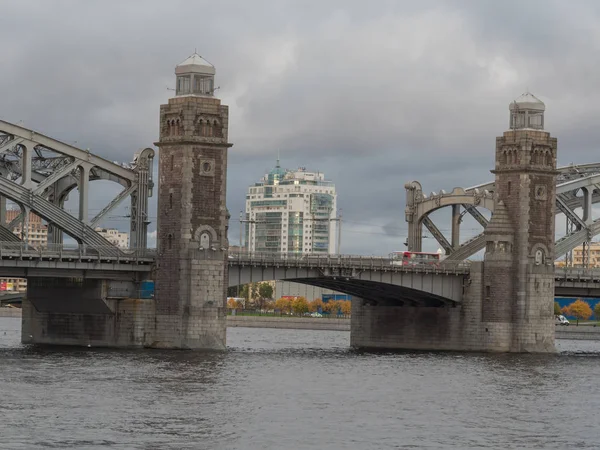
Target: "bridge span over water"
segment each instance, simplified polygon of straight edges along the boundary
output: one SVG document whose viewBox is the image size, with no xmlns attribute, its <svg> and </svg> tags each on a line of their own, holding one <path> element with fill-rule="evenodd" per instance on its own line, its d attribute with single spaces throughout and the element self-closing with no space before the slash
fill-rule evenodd
<svg viewBox="0 0 600 450">
<path fill-rule="evenodd" d="M 451 306 L 461 302 L 464 288 L 469 283 L 471 263 L 466 263 L 448 266 L 444 265 L 398 265 L 388 258 L 351 255 L 326 255 L 320 256 L 289 254 L 231 253 L 228 257 L 229 270 L 228 287 L 254 282 L 277 280 L 284 280 L 321 287 L 347 293 L 373 303 L 430 307 Z M 153 277 L 152 273 L 156 268 L 156 249 L 124 250 L 114 254 L 114 247 L 103 247 L 51 245 L 36 248 L 21 242 L 0 242 L 0 277 L 29 278 L 70 278 L 110 280 L 137 284 L 141 281 Z M 600 269 L 570 268 L 556 268 L 555 273 L 555 296 L 578 297 L 600 297 Z M 127 292 L 136 292 L 135 287 Z"/>
<path fill-rule="evenodd" d="M 274 280 L 285 280 L 322 287 L 350 294 L 374 303 L 417 306 L 451 306 L 462 301 L 464 289 L 470 282 L 471 263 L 466 262 L 454 265 L 395 265 L 391 259 L 380 257 L 370 257 L 351 255 L 327 255 L 319 256 L 249 253 L 231 253 L 229 257 L 229 287 L 247 283 Z M 555 295 L 567 297 L 600 297 L 600 269 L 580 268 L 555 268 Z"/>
<path fill-rule="evenodd" d="M 553 260 L 600 233 L 600 221 L 593 219 L 591 206 L 600 199 L 600 164 L 556 168 L 558 141 L 544 130 L 545 103 L 527 92 L 509 104 L 509 128 L 495 139 L 494 183 L 425 196 L 419 182 L 408 183 L 405 218 L 409 224 L 408 250 L 420 250 L 423 227 L 427 227 L 449 255 L 439 267 L 394 266 L 387 258 L 336 256 L 299 258 L 290 256 L 227 254 L 229 213 L 225 204 L 227 179 L 229 108 L 214 96 L 215 67 L 196 53 L 175 67 L 176 95 L 160 106 L 158 135 L 160 184 L 158 188 L 157 253 L 147 250 L 148 199 L 152 194 L 153 148 L 138 151 L 130 164 L 120 164 L 26 128 L 0 120 L 0 275 L 25 277 L 28 281 L 28 296 L 23 302 L 23 342 L 27 343 L 225 350 L 226 346 L 225 296 L 228 286 L 254 281 L 283 279 L 329 288 L 353 294 L 351 346 L 366 347 L 475 351 L 554 352 L 553 300 L 555 290 L 565 295 L 595 295 L 599 278 L 595 270 L 555 270 Z M 124 200 L 130 199 L 131 251 L 114 248 L 93 228 Z M 90 218 L 90 190 L 96 179 L 118 183 L 123 189 L 97 214 Z M 30 212 L 49 223 L 48 246 L 29 247 L 27 234 Z M 445 206 L 452 207 L 452 235 L 450 241 L 441 234 L 428 214 Z M 464 214 L 471 214 L 486 230 L 479 236 L 460 244 L 460 224 Z M 136 287 L 146 278 L 156 279 L 156 298 L 135 297 Z M 567 235 L 555 243 L 555 214 L 558 210 L 567 217 Z M 75 189 L 79 191 L 78 215 L 71 215 L 64 207 L 67 195 Z M 7 225 L 5 220 L 7 199 L 19 206 L 21 214 Z M 462 264 L 465 259 L 485 247 L 484 261 Z M 65 234 L 79 244 L 72 250 L 64 245 Z M 23 242 L 11 232 L 20 223 Z M 479 207 L 492 211 L 490 221 L 480 213 Z"/>
</svg>

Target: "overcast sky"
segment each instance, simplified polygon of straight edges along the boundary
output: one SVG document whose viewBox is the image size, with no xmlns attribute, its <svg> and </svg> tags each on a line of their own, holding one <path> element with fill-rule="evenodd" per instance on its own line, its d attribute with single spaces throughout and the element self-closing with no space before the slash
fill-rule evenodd
<svg viewBox="0 0 600 450">
<path fill-rule="evenodd" d="M 234 144 L 229 155 L 228 206 L 232 214 L 230 242 L 238 243 L 238 215 L 244 204 L 246 189 L 274 165 L 278 150 L 284 167 L 322 171 L 336 186 L 344 218 L 342 252 L 378 255 L 401 249 L 406 236 L 404 183 L 419 179 L 427 192 L 491 181 L 495 138 L 508 128 L 508 103 L 528 89 L 546 103 L 546 128 L 559 138 L 559 164 L 598 162 L 600 95 L 597 86 L 600 63 L 600 1 L 527 0 L 361 1 L 350 0 L 254 1 L 120 1 L 0 0 L 0 119 L 19 123 L 112 160 L 129 162 L 137 149 L 153 145 L 158 136 L 159 105 L 173 95 L 175 66 L 196 50 L 216 66 L 217 95 L 230 107 L 230 141 Z M 102 184 L 93 190 L 91 209 L 100 210 L 120 188 Z M 123 207 L 104 225 L 128 228 Z M 440 211 L 433 218 L 446 233 L 450 211 Z M 463 240 L 479 232 L 475 222 L 465 222 Z M 434 251 L 438 246 L 428 238 L 426 248 Z M 157 216 L 154 197 L 151 216 Z"/>
</svg>

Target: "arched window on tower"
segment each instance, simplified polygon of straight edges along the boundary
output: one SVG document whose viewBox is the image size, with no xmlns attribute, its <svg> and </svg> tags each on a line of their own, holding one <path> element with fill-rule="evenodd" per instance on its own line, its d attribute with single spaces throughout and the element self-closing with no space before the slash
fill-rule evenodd
<svg viewBox="0 0 600 450">
<path fill-rule="evenodd" d="M 200 246 L 204 249 L 208 249 L 210 246 L 210 238 L 209 233 L 205 232 L 201 234 L 200 239 Z"/>
</svg>

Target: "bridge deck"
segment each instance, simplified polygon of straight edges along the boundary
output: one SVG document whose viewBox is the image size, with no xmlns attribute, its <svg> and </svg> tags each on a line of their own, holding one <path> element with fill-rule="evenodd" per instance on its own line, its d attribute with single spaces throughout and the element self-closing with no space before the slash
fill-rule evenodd
<svg viewBox="0 0 600 450">
<path fill-rule="evenodd" d="M 37 247 L 29 246 L 22 242 L 0 242 L 0 276 L 25 278 L 30 277 L 76 277 L 99 278 L 108 276 L 114 279 L 114 273 L 121 272 L 122 276 L 116 278 L 129 278 L 131 273 L 150 272 L 154 265 L 157 251 L 148 249 L 128 250 L 130 249 L 118 250 L 112 245 L 109 253 L 107 248 L 85 246 L 70 248 L 59 245 L 49 245 Z"/>
<path fill-rule="evenodd" d="M 422 273 L 462 275 L 469 273 L 469 263 L 464 263 L 448 266 L 437 264 L 400 265 L 397 261 L 385 257 L 346 255 L 302 255 L 294 254 L 230 253 L 229 258 L 229 266 L 280 267 L 315 268 L 342 268 L 362 270 L 376 270 L 388 272 L 413 272 Z"/>
</svg>

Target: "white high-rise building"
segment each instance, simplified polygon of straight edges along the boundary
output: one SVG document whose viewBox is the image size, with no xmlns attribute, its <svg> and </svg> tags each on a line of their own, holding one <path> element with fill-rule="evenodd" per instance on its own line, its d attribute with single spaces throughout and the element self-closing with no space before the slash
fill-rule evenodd
<svg viewBox="0 0 600 450">
<path fill-rule="evenodd" d="M 338 244 L 339 221 L 336 215 L 336 206 L 337 196 L 334 183 L 326 180 L 324 174 L 319 172 L 308 172 L 304 167 L 294 171 L 282 169 L 278 159 L 276 167 L 263 177 L 261 181 L 249 187 L 246 202 L 245 233 L 246 247 L 250 252 L 335 254 L 339 251 Z"/>
</svg>

